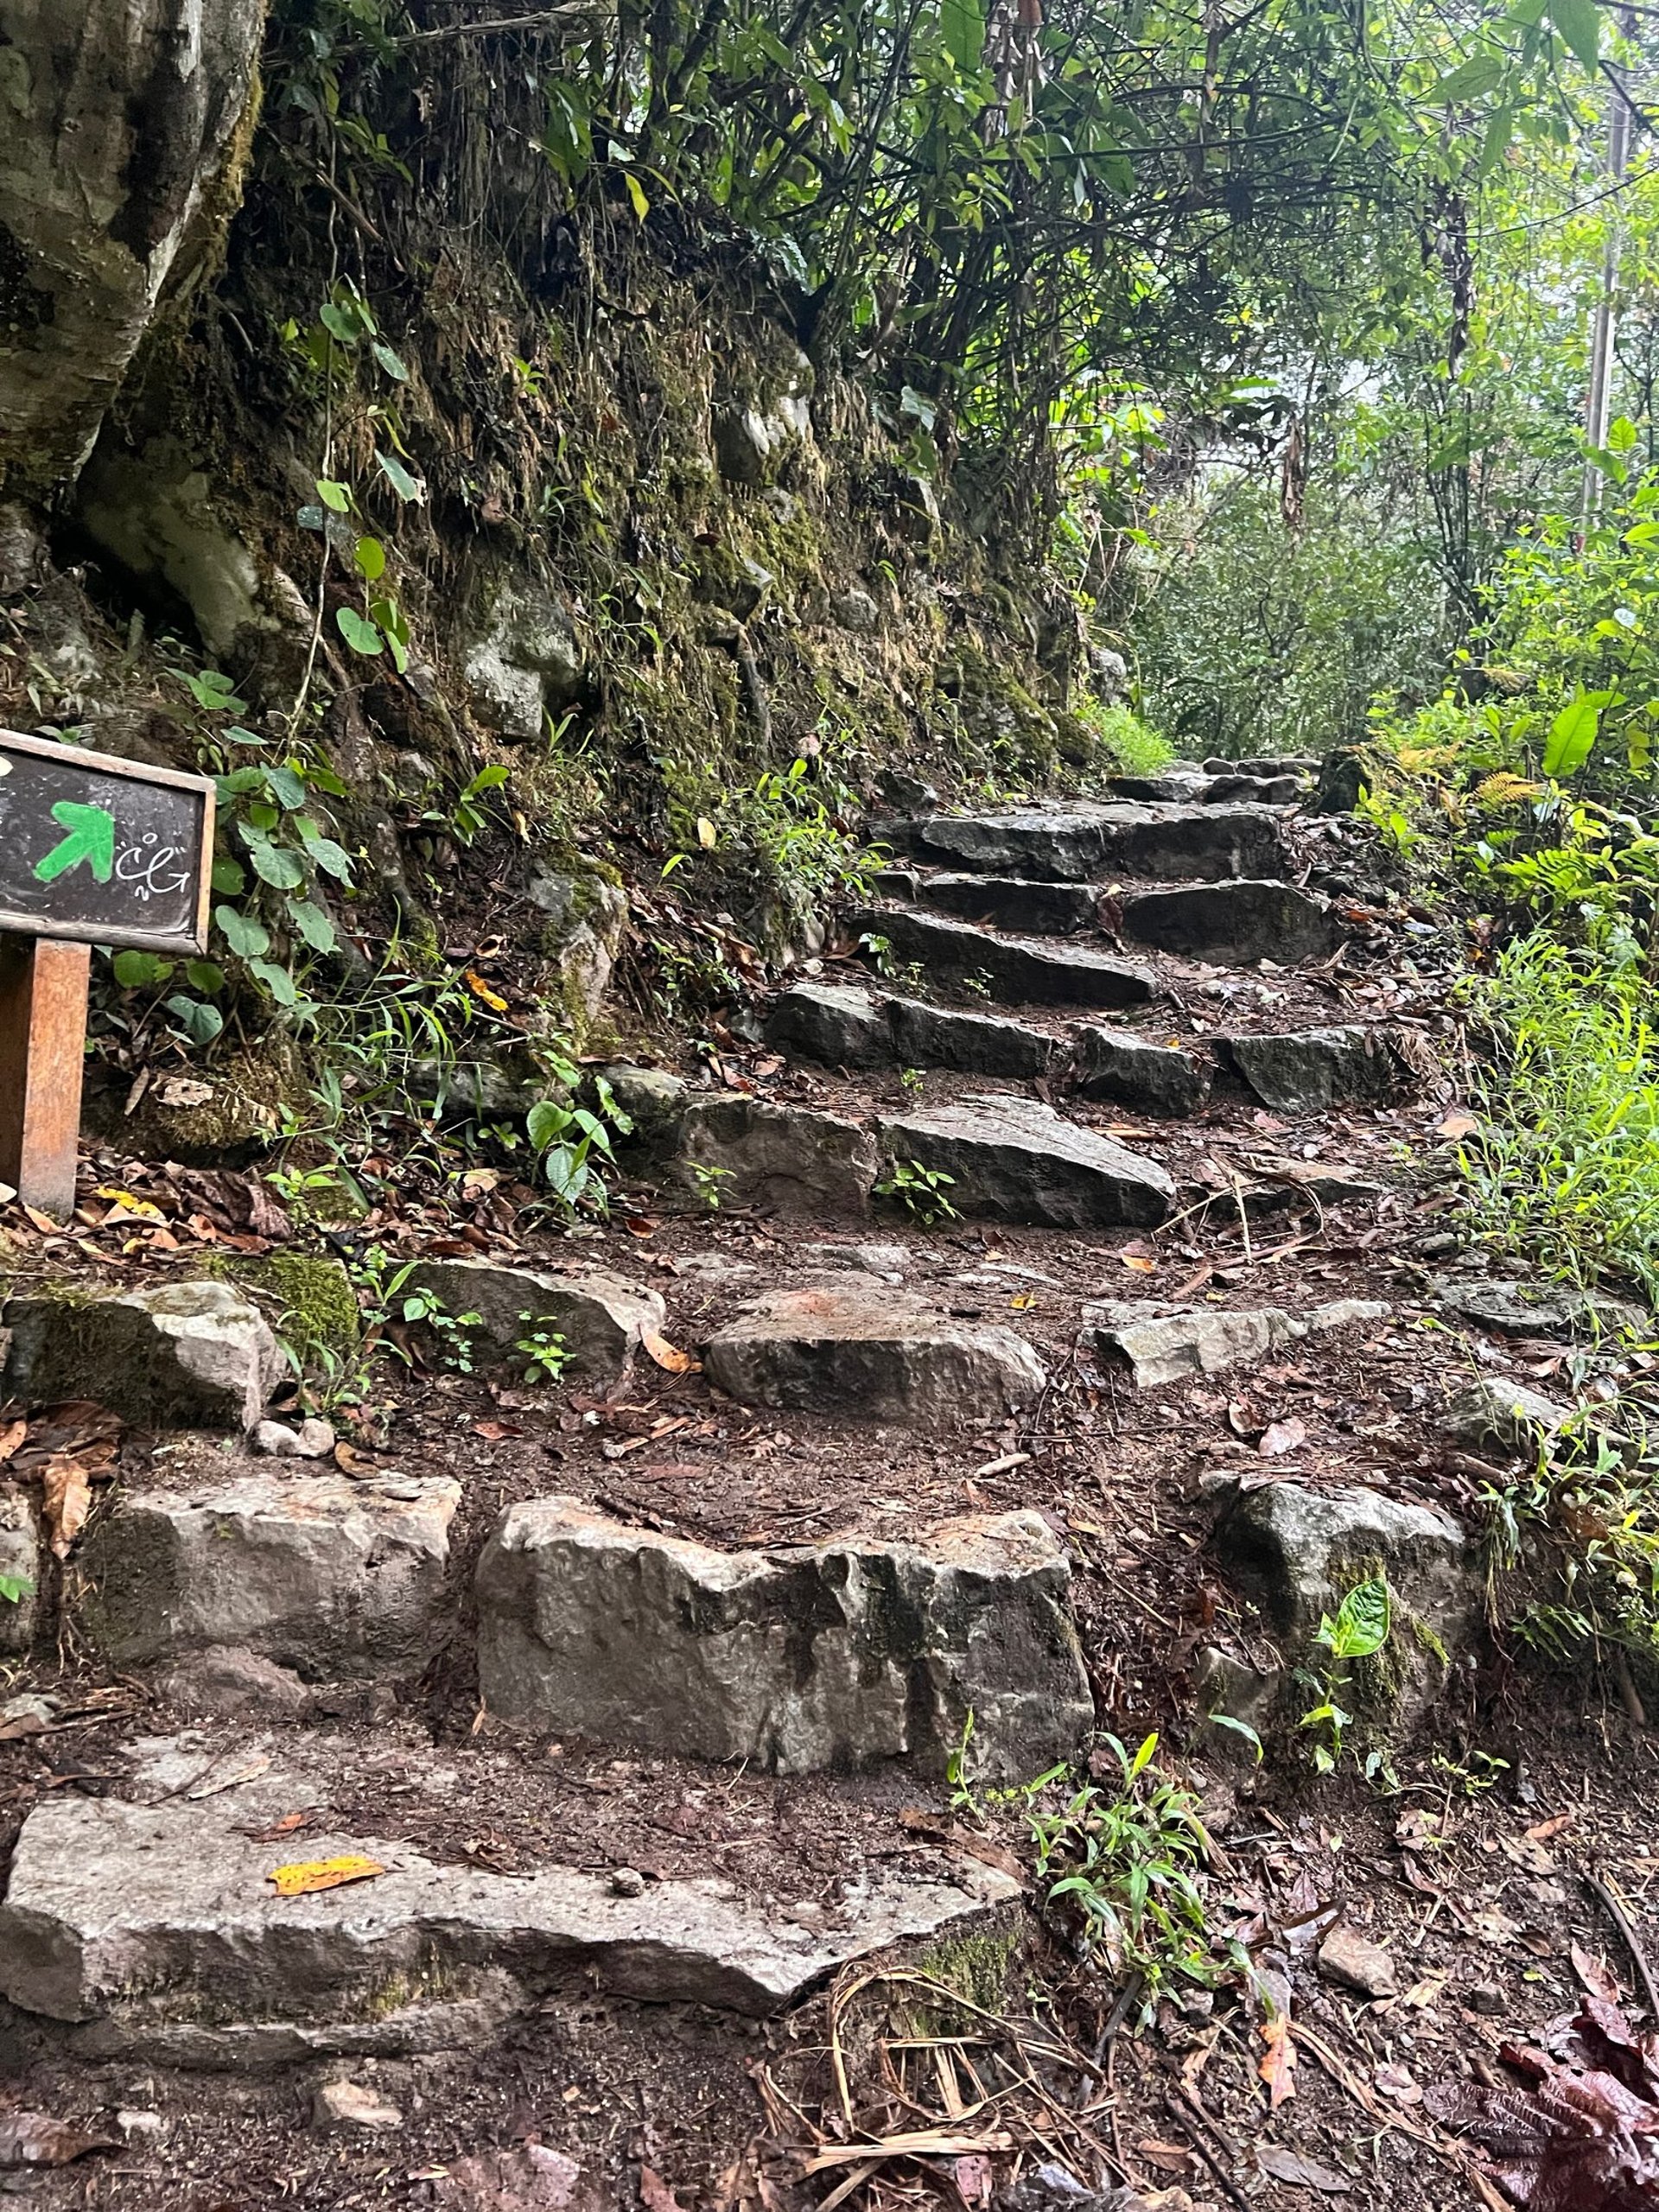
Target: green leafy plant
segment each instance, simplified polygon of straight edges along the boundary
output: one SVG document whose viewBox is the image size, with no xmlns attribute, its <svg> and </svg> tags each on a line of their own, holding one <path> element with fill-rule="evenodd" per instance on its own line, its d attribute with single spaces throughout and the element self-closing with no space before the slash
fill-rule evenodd
<svg viewBox="0 0 1659 2212">
<path fill-rule="evenodd" d="M 23 1574 L 0 1573 L 0 1601 L 19 1606 L 34 1592 L 35 1586 L 32 1578 Z"/>
<path fill-rule="evenodd" d="M 614 1160 L 610 1135 L 604 1118 L 583 1107 L 544 1100 L 531 1108 L 527 1117 L 527 1135 L 538 1159 L 540 1171 L 559 1207 L 571 1215 L 584 1207 L 602 1213 L 607 1209 L 608 1197 L 601 1171 Z M 625 1128 L 631 1126 L 613 1103 L 613 1121 Z"/>
<path fill-rule="evenodd" d="M 1154 1766 L 1160 1738 L 1153 1732 L 1130 1754 L 1115 1736 L 1105 1738 L 1121 1769 L 1116 1789 L 1084 1783 L 1054 1812 L 1033 1809 L 1027 1816 L 1037 1853 L 1036 1878 L 1046 1910 L 1069 1929 L 1084 1958 L 1101 1958 L 1113 1974 L 1132 1972 L 1141 1979 L 1144 2010 L 1149 2013 L 1159 1993 L 1177 1975 L 1207 1984 L 1216 1977 L 1203 1876 L 1211 1847 L 1194 1795 Z"/>
<path fill-rule="evenodd" d="M 899 1071 L 899 1081 L 902 1088 L 908 1093 L 913 1094 L 921 1091 L 925 1084 L 925 1077 L 923 1071 L 918 1068 L 906 1067 Z"/>
<path fill-rule="evenodd" d="M 688 1164 L 687 1172 L 694 1189 L 705 1210 L 711 1211 L 720 1210 L 722 1185 L 732 1178 L 734 1171 L 727 1168 L 692 1162 Z"/>
<path fill-rule="evenodd" d="M 944 1171 L 927 1167 L 917 1162 L 896 1159 L 887 1175 L 874 1186 L 878 1195 L 897 1199 L 922 1226 L 933 1226 L 942 1220 L 960 1218 L 945 1192 L 954 1185 L 955 1179 Z"/>
<path fill-rule="evenodd" d="M 1335 1700 L 1347 1693 L 1353 1663 L 1375 1657 L 1389 1641 L 1392 1623 L 1392 1602 L 1386 1578 L 1378 1574 L 1356 1585 L 1344 1597 L 1334 1618 L 1323 1614 L 1314 1642 L 1329 1653 L 1336 1666 L 1319 1684 L 1319 1694 L 1314 1705 L 1300 1717 L 1299 1726 L 1317 1732 L 1312 1754 L 1316 1770 L 1324 1775 L 1334 1772 L 1341 1759 L 1345 1732 L 1354 1717 Z"/>
<path fill-rule="evenodd" d="M 563 1334 L 548 1330 L 544 1319 L 526 1309 L 518 1318 L 525 1325 L 525 1333 L 516 1340 L 515 1349 L 525 1358 L 524 1380 L 528 1382 L 556 1383 L 574 1355 Z"/>
</svg>

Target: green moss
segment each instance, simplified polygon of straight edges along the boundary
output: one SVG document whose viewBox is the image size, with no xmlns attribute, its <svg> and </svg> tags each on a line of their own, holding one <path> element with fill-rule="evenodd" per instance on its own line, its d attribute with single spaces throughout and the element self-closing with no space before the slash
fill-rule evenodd
<svg viewBox="0 0 1659 2212">
<path fill-rule="evenodd" d="M 995 2013 L 1002 2008 L 1019 1940 L 1018 1926 L 1012 1924 L 1006 1928 L 944 1940 L 930 1947 L 917 1960 L 917 1970 L 970 2002 Z"/>
<path fill-rule="evenodd" d="M 256 1258 L 231 1257 L 223 1262 L 226 1275 L 282 1306 L 278 1332 L 308 1365 L 325 1358 L 339 1363 L 353 1356 L 360 1340 L 361 1323 L 355 1292 L 347 1271 L 340 1260 L 323 1255 L 287 1251 Z"/>
</svg>

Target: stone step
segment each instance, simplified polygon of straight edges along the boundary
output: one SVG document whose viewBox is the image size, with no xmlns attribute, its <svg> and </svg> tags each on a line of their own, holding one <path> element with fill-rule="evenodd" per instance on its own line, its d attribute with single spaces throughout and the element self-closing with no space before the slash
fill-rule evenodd
<svg viewBox="0 0 1659 2212">
<path fill-rule="evenodd" d="M 919 859 L 985 874 L 1086 883 L 1103 876 L 1167 881 L 1209 880 L 1232 876 L 1269 877 L 1281 874 L 1287 858 L 1283 810 L 1257 806 L 1178 804 L 1080 804 L 955 816 L 934 815 L 892 825 L 891 837 Z"/>
<path fill-rule="evenodd" d="M 326 1801 L 321 1752 L 312 1767 L 289 1739 L 266 1773 L 219 1796 L 188 1802 L 181 1795 L 202 1772 L 202 1751 L 185 1742 L 154 1746 L 134 1785 L 158 1802 L 59 1796 L 32 1810 L 17 1836 L 0 1913 L 0 1997 L 45 2021 L 83 2024 L 69 2047 L 85 2057 L 138 2053 L 149 2063 L 270 2065 L 334 2053 L 399 2055 L 476 2043 L 517 2016 L 531 2017 L 556 1989 L 597 1989 L 653 2002 L 684 2001 L 758 2016 L 791 2004 L 845 1965 L 895 1942 L 971 1932 L 1020 1896 L 1018 1881 L 974 1859 L 945 1860 L 930 1873 L 854 1871 L 827 1908 L 799 1921 L 718 1879 L 659 1879 L 623 1891 L 606 1874 L 548 1864 L 525 1878 L 434 1861 L 410 1843 L 317 1824 L 278 1841 L 258 1840 L 275 1823 Z M 281 1866 L 359 1854 L 383 1870 L 369 1878 L 308 1894 L 279 1895 L 270 1878 Z"/>
<path fill-rule="evenodd" d="M 1295 777 L 1304 779 L 1317 775 L 1322 764 L 1319 757 L 1308 755 L 1258 756 L 1235 760 L 1215 757 L 1206 758 L 1200 765 L 1204 773 L 1213 775 L 1236 774 L 1257 778 Z"/>
<path fill-rule="evenodd" d="M 1066 1228 L 1156 1225 L 1173 1209 L 1173 1182 L 1160 1165 L 1070 1121 L 1043 1103 L 1018 1096 L 980 1095 L 953 1104 L 880 1118 L 878 1126 L 890 1156 L 952 1178 L 945 1193 L 957 1212 L 1035 1225 Z"/>
<path fill-rule="evenodd" d="M 1248 804 L 1280 807 L 1294 806 L 1309 788 L 1306 779 L 1298 774 L 1261 775 L 1233 770 L 1215 772 L 1189 764 L 1179 764 L 1151 775 L 1120 775 L 1110 779 L 1113 792 L 1125 800 L 1140 803 Z"/>
<path fill-rule="evenodd" d="M 1098 927 L 1099 893 L 1087 883 L 1051 882 L 996 875 L 946 873 L 925 874 L 912 872 L 906 880 L 912 887 L 900 895 L 930 910 L 968 921 L 1036 936 L 1069 935 Z M 899 878 L 904 872 L 892 871 L 888 875 Z"/>
<path fill-rule="evenodd" d="M 915 1294 L 871 1282 L 770 1293 L 717 1332 L 705 1347 L 705 1370 L 715 1385 L 742 1402 L 940 1430 L 969 1422 L 995 1422 L 1037 1400 L 1046 1380 L 1042 1365 L 1026 1341 L 1007 1328 L 954 1319 Z"/>
<path fill-rule="evenodd" d="M 1005 937 L 960 922 L 900 907 L 864 908 L 850 918 L 849 926 L 862 938 L 886 938 L 897 963 L 919 963 L 934 979 L 960 986 L 978 983 L 996 1001 L 1007 1004 L 1116 1008 L 1146 1003 L 1159 994 L 1156 980 L 1148 970 L 1098 950 Z"/>
<path fill-rule="evenodd" d="M 1237 1074 L 1265 1107 L 1280 1113 L 1322 1113 L 1340 1097 L 1373 1102 L 1386 1097 L 1402 1079 L 1402 1071 L 1382 1035 L 1358 1024 L 1264 1034 L 1223 1033 L 1212 1040 L 1224 1064 Z"/>
<path fill-rule="evenodd" d="M 806 1546 L 729 1552 L 626 1526 L 572 1497 L 549 1497 L 508 1507 L 488 1541 L 478 1570 L 480 1698 L 493 1716 L 558 1735 L 701 1759 L 741 1762 L 784 1774 L 864 1770 L 898 1762 L 938 1779 L 972 1713 L 976 1772 L 1015 1782 L 1077 1755 L 1092 1724 L 1092 1704 L 1071 1611 L 1069 1564 L 1046 1521 L 1032 1510 L 957 1518 L 911 1544 L 846 1537 Z"/>
<path fill-rule="evenodd" d="M 899 997 L 878 995 L 853 986 L 808 982 L 796 985 L 774 1000 L 766 1016 L 765 1036 L 772 1047 L 810 1058 L 822 1065 L 859 1071 L 881 1067 L 944 1067 L 963 1072 L 1032 1078 L 1064 1062 L 1068 1048 L 1065 1039 L 1011 1019 L 941 1007 Z"/>
<path fill-rule="evenodd" d="M 604 1269 L 554 1270 L 513 1267 L 493 1262 L 446 1259 L 418 1262 L 406 1280 L 409 1287 L 427 1292 L 459 1323 L 467 1314 L 476 1317 L 459 1328 L 480 1365 L 513 1361 L 518 1342 L 537 1329 L 562 1338 L 566 1355 L 565 1373 L 574 1379 L 613 1389 L 626 1378 L 644 1334 L 662 1332 L 667 1314 L 660 1294 Z"/>
<path fill-rule="evenodd" d="M 767 1103 L 740 1094 L 693 1100 L 683 1118 L 675 1172 L 686 1186 L 719 1204 L 764 1206 L 790 1215 L 866 1214 L 879 1167 L 879 1154 L 872 1135 L 861 1123 L 843 1117 Z"/>
<path fill-rule="evenodd" d="M 226 1459 L 204 1448 L 190 1485 L 121 1490 L 91 1526 L 78 1554 L 79 1600 L 73 1609 L 79 1631 L 105 1662 L 119 1668 L 182 1662 L 212 1649 L 235 1648 L 321 1681 L 416 1675 L 452 1627 L 446 1587 L 450 1528 L 462 1494 L 455 1481 L 388 1472 L 355 1480 L 321 1463 Z"/>
<path fill-rule="evenodd" d="M 1391 1309 L 1386 1303 L 1346 1300 L 1327 1302 L 1301 1315 L 1274 1306 L 1236 1311 L 1205 1306 L 1168 1306 L 1155 1300 L 1110 1300 L 1084 1306 L 1081 1324 L 1106 1362 L 1128 1372 L 1137 1388 L 1150 1388 L 1254 1363 L 1292 1343 L 1354 1324 L 1386 1319 Z"/>
<path fill-rule="evenodd" d="M 1214 1072 L 1211 1061 L 1179 1047 L 1160 1045 L 1128 1031 L 1080 1023 L 1076 1026 L 1069 1073 L 1076 1094 L 1083 1098 L 1113 1103 L 1147 1113 L 1185 1117 L 1200 1111 L 1210 1096 Z"/>
<path fill-rule="evenodd" d="M 253 1428 L 289 1363 L 258 1308 L 227 1282 L 195 1279 L 153 1288 L 106 1293 L 47 1287 L 6 1301 L 3 1316 L 10 1338 L 3 1373 L 6 1395 L 37 1404 L 88 1398 L 118 1409 L 130 1424 L 149 1427 Z"/>
<path fill-rule="evenodd" d="M 1250 964 L 1267 957 L 1284 968 L 1330 955 L 1339 938 L 1336 924 L 1325 904 L 1292 885 L 1273 879 L 1237 878 L 1224 882 L 1134 892 L 1116 901 L 1117 926 L 1126 941 L 1215 964 Z"/>
</svg>

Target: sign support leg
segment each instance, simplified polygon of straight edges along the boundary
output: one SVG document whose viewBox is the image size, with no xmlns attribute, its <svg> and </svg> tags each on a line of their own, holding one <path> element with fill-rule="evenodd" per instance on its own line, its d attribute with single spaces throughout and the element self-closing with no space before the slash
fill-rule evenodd
<svg viewBox="0 0 1659 2212">
<path fill-rule="evenodd" d="M 59 1220 L 67 1220 L 73 1210 L 89 982 L 89 944 L 0 933 L 0 1179 L 15 1185 L 23 1202 Z"/>
</svg>

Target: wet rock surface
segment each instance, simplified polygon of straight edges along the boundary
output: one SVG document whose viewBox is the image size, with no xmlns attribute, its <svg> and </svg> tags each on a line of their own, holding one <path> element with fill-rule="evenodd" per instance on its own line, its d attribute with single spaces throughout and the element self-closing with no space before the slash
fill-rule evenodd
<svg viewBox="0 0 1659 2212">
<path fill-rule="evenodd" d="M 574 1268 L 569 1274 L 466 1260 L 423 1261 L 410 1274 L 408 1287 L 429 1293 L 483 1357 L 524 1363 L 518 1344 L 539 1331 L 562 1338 L 568 1357 L 567 1372 L 583 1379 L 613 1385 L 628 1374 L 644 1334 L 661 1332 L 666 1318 L 661 1294 L 606 1270 Z"/>
<path fill-rule="evenodd" d="M 1185 1117 L 1199 1110 L 1210 1095 L 1212 1071 L 1202 1059 L 1176 1046 L 1160 1045 L 1128 1031 L 1092 1025 L 1077 1026 L 1071 1069 L 1073 1088 L 1081 1098 L 1109 1101 L 1155 1114 Z"/>
<path fill-rule="evenodd" d="M 768 1206 L 784 1213 L 858 1214 L 867 1212 L 880 1161 L 874 1139 L 859 1123 L 842 1117 L 734 1096 L 696 1101 L 686 1109 L 678 1171 L 691 1189 L 712 1176 L 715 1194 L 723 1202 Z"/>
<path fill-rule="evenodd" d="M 1051 1226 L 1155 1225 L 1173 1206 L 1174 1187 L 1164 1168 L 1111 1139 L 1079 1127 L 1037 1100 L 992 1094 L 970 1096 L 959 1103 L 881 1118 L 879 1127 L 889 1156 L 951 1177 L 947 1196 L 960 1212 Z"/>
<path fill-rule="evenodd" d="M 1316 899 L 1282 881 L 1242 879 L 1230 881 L 1137 893 L 1124 898 L 1117 909 L 1122 933 L 1130 942 L 1214 963 L 1248 964 L 1267 958 L 1284 966 L 1325 957 L 1334 949 L 1338 933 L 1327 909 Z"/>
<path fill-rule="evenodd" d="M 1350 1025 L 1278 1034 L 1228 1034 L 1217 1038 L 1217 1049 L 1262 1103 L 1274 1112 L 1302 1114 L 1326 1111 L 1337 1098 L 1377 1099 L 1386 1096 L 1399 1077 L 1387 1046 L 1363 1026 Z"/>
<path fill-rule="evenodd" d="M 903 908 L 868 910 L 854 918 L 860 932 L 886 936 L 899 963 L 919 963 L 933 979 L 981 988 L 1001 1002 L 1037 1006 L 1071 1006 L 1112 1008 L 1144 1004 L 1157 995 L 1157 984 L 1148 970 L 1104 952 L 1081 946 L 1014 938 L 988 932 L 968 924 Z"/>
</svg>

